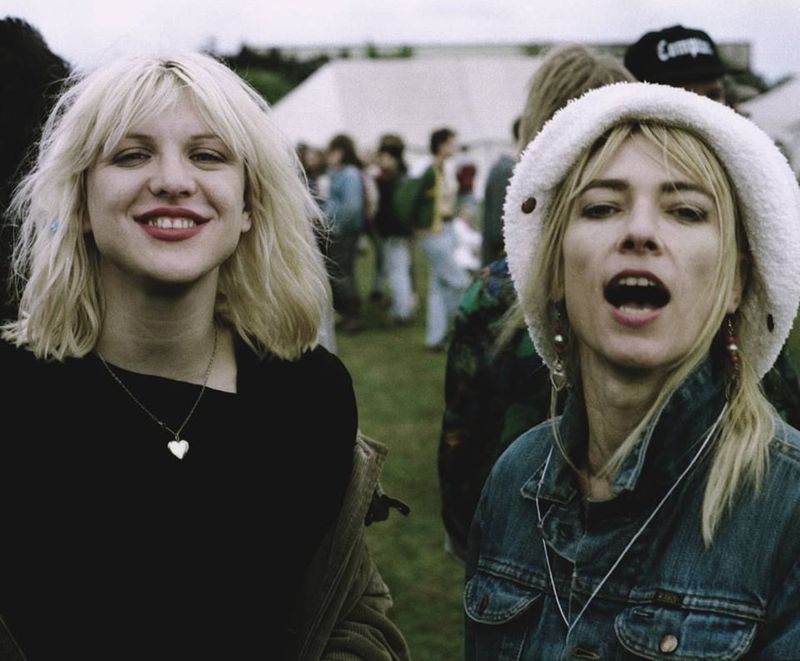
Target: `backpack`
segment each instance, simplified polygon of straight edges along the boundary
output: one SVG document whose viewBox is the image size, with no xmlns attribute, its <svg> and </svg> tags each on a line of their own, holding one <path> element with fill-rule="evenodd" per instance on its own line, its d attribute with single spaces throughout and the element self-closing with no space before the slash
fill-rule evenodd
<svg viewBox="0 0 800 661">
<path fill-rule="evenodd" d="M 417 225 L 418 221 L 420 201 L 422 197 L 422 192 L 423 181 L 422 177 L 403 176 L 397 183 L 394 189 L 393 204 L 394 212 L 402 227 L 408 230 L 414 229 Z"/>
</svg>

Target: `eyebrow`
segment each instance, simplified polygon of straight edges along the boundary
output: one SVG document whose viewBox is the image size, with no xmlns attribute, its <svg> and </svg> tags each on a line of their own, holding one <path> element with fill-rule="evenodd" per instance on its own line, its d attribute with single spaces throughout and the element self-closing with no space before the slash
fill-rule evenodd
<svg viewBox="0 0 800 661">
<path fill-rule="evenodd" d="M 682 181 L 669 181 L 662 183 L 659 187 L 659 191 L 663 194 L 668 194 L 678 192 L 697 192 L 712 199 L 713 196 L 708 190 L 701 186 L 690 182 Z M 589 182 L 579 193 L 581 195 L 590 190 L 599 188 L 608 189 L 618 192 L 623 192 L 629 189 L 630 185 L 626 180 L 620 179 L 596 179 Z"/>
<path fill-rule="evenodd" d="M 197 134 L 189 136 L 189 141 L 195 142 L 205 140 L 217 140 L 222 141 L 222 138 L 218 135 L 211 133 L 205 133 L 203 134 Z M 123 139 L 130 139 L 146 141 L 151 141 L 154 139 L 152 135 L 140 133 L 126 133 L 123 137 Z"/>
</svg>

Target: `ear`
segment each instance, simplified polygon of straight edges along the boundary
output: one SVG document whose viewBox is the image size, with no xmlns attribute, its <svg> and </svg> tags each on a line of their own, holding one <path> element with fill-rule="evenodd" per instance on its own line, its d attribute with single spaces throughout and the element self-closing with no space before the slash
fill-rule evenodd
<svg viewBox="0 0 800 661">
<path fill-rule="evenodd" d="M 251 214 L 249 210 L 245 209 L 242 213 L 241 233 L 247 232 L 251 229 L 252 225 L 252 221 Z"/>
<path fill-rule="evenodd" d="M 737 265 L 733 284 L 728 295 L 727 306 L 727 313 L 731 314 L 735 312 L 741 303 L 742 296 L 748 280 L 750 267 L 750 260 L 748 255 L 742 255 L 739 259 Z"/>
</svg>

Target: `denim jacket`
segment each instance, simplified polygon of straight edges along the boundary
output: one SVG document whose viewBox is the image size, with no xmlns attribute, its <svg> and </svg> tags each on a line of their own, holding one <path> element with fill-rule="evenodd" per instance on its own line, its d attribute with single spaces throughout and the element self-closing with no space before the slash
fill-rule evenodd
<svg viewBox="0 0 800 661">
<path fill-rule="evenodd" d="M 556 659 L 800 659 L 800 433 L 776 418 L 776 433 L 769 447 L 769 470 L 759 492 L 745 487 L 722 522 L 709 549 L 702 542 L 700 518 L 705 483 L 713 451 L 705 451 L 621 559 L 576 623 L 575 618 L 639 529 L 691 461 L 725 404 L 723 379 L 707 361 L 689 376 L 644 433 L 622 466 L 613 483 L 614 498 L 601 502 L 583 501 L 570 467 L 554 444 L 551 422 L 542 423 L 522 435 L 504 452 L 487 481 L 471 528 L 464 598 L 467 660 Z M 577 458 L 587 439 L 585 408 L 578 393 L 572 393 L 557 424 L 563 447 Z M 569 632 L 557 606 L 548 569 L 548 561 L 564 615 L 574 625 Z M 537 489 L 541 522 L 537 514 Z"/>
</svg>

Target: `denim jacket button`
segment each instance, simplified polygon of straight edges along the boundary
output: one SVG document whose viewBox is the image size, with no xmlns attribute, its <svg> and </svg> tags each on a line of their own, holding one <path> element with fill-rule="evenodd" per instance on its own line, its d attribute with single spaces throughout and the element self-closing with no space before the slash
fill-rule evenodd
<svg viewBox="0 0 800 661">
<path fill-rule="evenodd" d="M 659 646 L 659 650 L 663 653 L 670 653 L 674 652 L 677 648 L 679 643 L 677 637 L 671 634 L 665 634 L 661 639 Z"/>
</svg>

